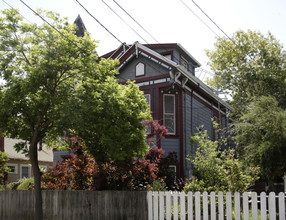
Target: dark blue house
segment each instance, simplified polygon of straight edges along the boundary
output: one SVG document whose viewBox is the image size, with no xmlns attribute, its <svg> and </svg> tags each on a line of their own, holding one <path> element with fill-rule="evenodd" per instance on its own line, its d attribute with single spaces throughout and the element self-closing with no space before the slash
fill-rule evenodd
<svg viewBox="0 0 286 220">
<path fill-rule="evenodd" d="M 128 79 L 134 80 L 144 93 L 147 101 L 150 105 L 151 112 L 154 120 L 158 120 L 160 124 L 164 124 L 168 131 L 166 138 L 160 140 L 159 145 L 167 154 L 171 152 L 176 152 L 178 157 L 178 163 L 173 166 L 178 177 L 189 177 L 192 173 L 191 165 L 186 160 L 186 158 L 194 148 L 190 142 L 190 135 L 195 132 L 200 125 L 207 129 L 210 137 L 216 139 L 211 120 L 214 117 L 220 125 L 227 128 L 229 123 L 228 112 L 232 109 L 226 102 L 219 98 L 215 91 L 210 88 L 195 76 L 195 68 L 200 67 L 200 63 L 187 51 L 181 45 L 176 43 L 164 44 L 141 44 L 136 42 L 131 45 L 123 44 L 117 49 L 102 56 L 104 58 L 111 58 L 120 60 L 118 79 L 120 83 L 125 83 Z"/>
</svg>

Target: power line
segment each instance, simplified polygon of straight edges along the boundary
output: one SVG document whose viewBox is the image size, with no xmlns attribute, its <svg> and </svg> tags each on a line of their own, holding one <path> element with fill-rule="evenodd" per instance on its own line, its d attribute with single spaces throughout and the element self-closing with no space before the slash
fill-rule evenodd
<svg viewBox="0 0 286 220">
<path fill-rule="evenodd" d="M 83 9 L 98 23 L 99 24 L 111 35 L 119 42 L 122 44 L 123 44 L 122 41 L 121 41 L 111 32 L 96 18 L 81 4 L 78 0 L 73 0 L 76 1 L 82 8 Z"/>
<path fill-rule="evenodd" d="M 79 48 L 81 52 L 87 52 L 79 46 L 78 45 L 78 44 L 68 38 L 66 38 L 66 36 L 55 27 L 51 24 L 44 18 L 38 13 L 34 10 L 22 0 L 20 0 L 23 4 L 35 14 L 39 17 L 46 23 L 56 31 L 63 37 L 73 44 L 78 48 Z"/>
<path fill-rule="evenodd" d="M 115 15 L 121 20 L 135 33 L 146 43 L 148 44 L 148 42 L 134 29 L 118 14 L 103 0 L 102 1 Z"/>
<path fill-rule="evenodd" d="M 120 9 L 123 10 L 135 23 L 136 21 L 136 24 L 142 28 L 152 39 L 158 43 L 159 43 L 158 40 L 155 39 L 144 27 L 131 16 L 119 3 L 114 0 L 112 1 L 115 2 L 118 6 L 118 7 L 122 8 Z"/>
<path fill-rule="evenodd" d="M 207 28 L 208 26 L 208 29 L 212 32 L 219 38 L 220 38 L 218 34 L 208 25 L 194 12 L 191 8 L 187 5 L 186 4 L 183 0 L 180 0 L 186 8 L 198 18 Z"/>
</svg>

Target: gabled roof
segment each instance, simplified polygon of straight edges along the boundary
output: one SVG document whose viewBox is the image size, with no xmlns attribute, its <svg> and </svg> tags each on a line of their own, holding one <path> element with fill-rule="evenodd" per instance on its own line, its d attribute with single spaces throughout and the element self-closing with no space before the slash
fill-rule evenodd
<svg viewBox="0 0 286 220">
<path fill-rule="evenodd" d="M 177 80 L 179 77 L 175 77 L 176 73 L 180 74 L 180 78 L 184 78 L 184 86 L 188 81 L 195 85 L 203 91 L 209 96 L 213 99 L 218 101 L 222 104 L 228 109 L 233 109 L 230 105 L 223 100 L 209 88 L 206 84 L 186 70 L 185 67 L 169 59 L 155 51 L 150 48 L 157 47 L 168 47 L 177 46 L 192 58 L 199 68 L 200 63 L 195 60 L 180 44 L 155 44 L 143 45 L 137 42 L 133 43 L 135 44 L 130 45 L 122 44 L 119 48 L 104 55 L 101 57 L 108 58 L 117 59 L 120 61 L 119 70 L 127 64 L 131 60 L 135 57 L 138 57 L 139 55 L 143 56 L 164 67 L 170 71 L 170 76 L 173 80 Z"/>
</svg>

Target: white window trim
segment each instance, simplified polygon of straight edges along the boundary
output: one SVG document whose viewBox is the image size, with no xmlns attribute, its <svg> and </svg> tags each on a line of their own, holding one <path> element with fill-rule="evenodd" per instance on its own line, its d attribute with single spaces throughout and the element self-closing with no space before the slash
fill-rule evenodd
<svg viewBox="0 0 286 220">
<path fill-rule="evenodd" d="M 168 130 L 167 134 L 170 135 L 175 135 L 176 133 L 176 111 L 175 107 L 176 103 L 176 98 L 174 94 L 164 94 L 163 97 L 163 117 L 164 127 L 165 125 L 165 115 L 174 115 L 174 132 L 169 132 Z M 167 113 L 165 113 L 165 98 L 166 96 L 170 96 L 174 97 L 174 104 L 173 109 L 174 107 L 174 112 L 173 114 Z"/>
<path fill-rule="evenodd" d="M 169 165 L 170 168 L 174 168 L 175 176 L 177 171 L 176 168 L 177 168 L 176 165 Z"/>
<path fill-rule="evenodd" d="M 28 164 L 21 164 L 20 167 L 20 179 L 23 178 L 22 175 L 22 167 L 28 167 L 28 178 L 32 177 L 31 176 L 31 166 Z"/>
<path fill-rule="evenodd" d="M 15 172 L 9 172 L 9 174 L 18 174 L 18 165 L 16 164 L 10 163 L 6 163 L 7 166 L 14 166 L 15 168 Z"/>
</svg>

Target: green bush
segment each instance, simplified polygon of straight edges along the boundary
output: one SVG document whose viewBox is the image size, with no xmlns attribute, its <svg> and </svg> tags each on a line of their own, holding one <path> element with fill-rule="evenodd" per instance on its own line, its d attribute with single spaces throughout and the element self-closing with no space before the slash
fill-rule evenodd
<svg viewBox="0 0 286 220">
<path fill-rule="evenodd" d="M 22 182 L 26 180 L 25 176 L 24 178 L 21 179 L 16 182 L 12 182 L 8 184 L 8 188 L 12 190 L 17 190 L 17 188 Z"/>
<path fill-rule="evenodd" d="M 19 186 L 18 184 L 17 190 L 30 190 L 34 188 L 34 178 L 32 177 L 27 179 L 25 179 Z"/>
</svg>

